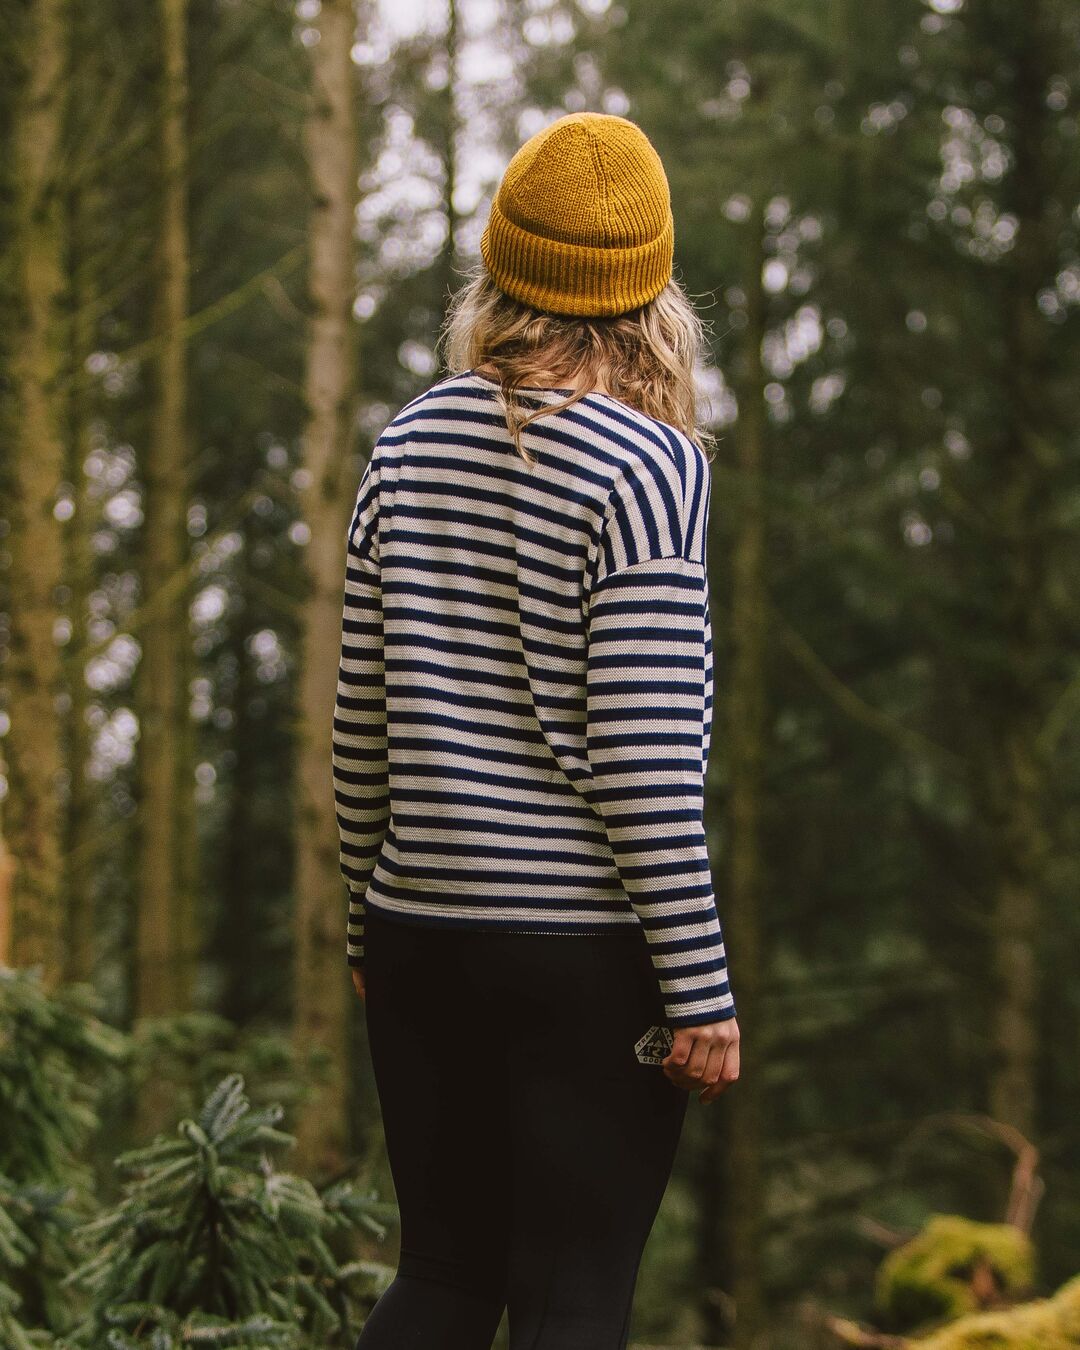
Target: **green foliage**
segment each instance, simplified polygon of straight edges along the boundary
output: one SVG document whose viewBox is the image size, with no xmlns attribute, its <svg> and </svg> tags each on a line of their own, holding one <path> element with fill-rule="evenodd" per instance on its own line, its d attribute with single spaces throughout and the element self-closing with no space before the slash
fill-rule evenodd
<svg viewBox="0 0 1080 1350">
<path fill-rule="evenodd" d="M 227 1018 L 209 1012 L 195 1011 L 166 1016 L 140 1018 L 133 1028 L 129 1081 L 135 1092 L 151 1077 L 157 1083 L 168 1083 L 176 1115 L 194 1114 L 216 1084 L 229 1073 L 238 1073 L 249 1086 L 249 1097 L 256 1106 L 276 1103 L 290 1111 L 304 1097 L 308 1089 L 304 1063 L 285 1032 L 241 1028 Z"/>
<path fill-rule="evenodd" d="M 985 1313 L 964 1317 L 949 1326 L 913 1343 L 922 1350 L 1073 1350 L 1080 1345 L 1080 1277 L 1076 1277 L 1061 1288 L 1053 1298 L 1036 1300 L 1005 1311 Z"/>
<path fill-rule="evenodd" d="M 877 1305 L 892 1325 L 906 1330 L 939 1319 L 953 1319 L 978 1310 L 979 1302 L 973 1286 L 973 1275 L 982 1266 L 991 1273 L 998 1294 L 1015 1297 L 1030 1289 L 1034 1275 L 1034 1254 L 1030 1238 L 1011 1225 L 978 1223 L 955 1215 L 933 1216 L 918 1235 L 886 1256 L 879 1270 L 876 1289 Z"/>
<path fill-rule="evenodd" d="M 126 1039 L 96 1017 L 97 1003 L 88 987 L 74 986 L 48 993 L 36 972 L 0 968 L 0 1120 L 0 1253 L 5 1274 L 0 1274 L 0 1346 L 19 1345 L 16 1326 L 61 1326 L 69 1316 L 61 1280 L 73 1262 L 72 1232 L 91 1205 L 91 1171 L 79 1155 L 98 1124 L 97 1105 L 106 1074 L 123 1060 Z"/>
<path fill-rule="evenodd" d="M 347 1334 L 367 1285 L 368 1268 L 339 1264 L 327 1239 L 334 1230 L 379 1229 L 379 1207 L 341 1185 L 322 1198 L 306 1180 L 275 1169 L 269 1152 L 292 1144 L 292 1137 L 277 1128 L 283 1112 L 278 1105 L 253 1110 L 240 1075 L 230 1075 L 213 1090 L 195 1119 L 183 1119 L 173 1139 L 160 1135 L 149 1146 L 124 1153 L 115 1164 L 126 1179 L 121 1200 L 79 1232 L 89 1256 L 68 1280 L 88 1292 L 92 1307 L 77 1333 L 78 1342 L 96 1349 L 103 1342 L 116 1350 L 137 1345 L 162 1350 L 185 1344 L 295 1346 L 337 1344 L 333 1337 Z"/>
<path fill-rule="evenodd" d="M 23 1324 L 21 1316 L 21 1297 L 8 1281 L 10 1275 L 24 1267 L 34 1254 L 35 1244 L 28 1231 L 28 1220 L 32 1213 L 32 1204 L 7 1178 L 0 1176 L 0 1344 L 8 1350 L 28 1350 L 37 1343 L 30 1332 Z"/>
<path fill-rule="evenodd" d="M 131 1042 L 99 1021 L 89 990 L 71 987 L 49 994 L 34 973 L 2 970 L 0 974 L 0 1109 L 15 1127 L 0 1134 L 0 1157 L 9 1174 L 0 1173 L 0 1346 L 5 1350 L 64 1350 L 54 1335 L 76 1322 L 73 1344 L 99 1350 L 141 1346 L 173 1350 L 185 1345 L 287 1347 L 344 1345 L 373 1299 L 393 1274 L 383 1264 L 356 1258 L 357 1235 L 384 1238 L 394 1208 L 340 1181 L 320 1195 L 307 1181 L 274 1168 L 268 1154 L 293 1142 L 278 1126 L 284 1108 L 267 1100 L 272 1089 L 298 1096 L 293 1058 L 285 1037 L 242 1035 L 224 1019 L 195 1014 L 141 1024 Z M 193 1117 L 182 1121 L 174 1138 L 161 1137 L 116 1159 L 125 1186 L 117 1204 L 92 1218 L 91 1170 L 80 1157 L 96 1127 L 105 1071 L 124 1062 L 136 1087 L 154 1069 L 173 1084 L 181 1101 L 194 1095 L 229 1058 L 264 1075 L 260 1108 L 251 1106 L 240 1074 L 222 1077 Z"/>
<path fill-rule="evenodd" d="M 74 1258 L 73 1233 L 81 1213 L 71 1203 L 66 1189 L 33 1184 L 19 1186 L 0 1174 L 0 1347 L 20 1346 L 19 1334 L 30 1337 L 29 1344 L 37 1345 L 45 1333 L 35 1328 L 64 1326 L 71 1318 L 69 1302 L 61 1283 Z"/>
<path fill-rule="evenodd" d="M 51 994 L 45 990 L 37 972 L 0 968 L 0 1114 L 5 1126 L 0 1138 L 0 1172 L 19 1182 L 71 1183 L 76 1177 L 85 1180 L 85 1171 L 76 1158 L 98 1121 L 95 1111 L 105 1071 L 119 1064 L 125 1054 L 125 1037 L 98 1019 L 96 998 L 86 986 L 67 986 Z"/>
<path fill-rule="evenodd" d="M 155 1305 L 131 1304 L 111 1310 L 105 1344 L 109 1350 L 176 1350 L 192 1345 L 218 1347 L 257 1347 L 262 1350 L 272 1347 L 295 1347 L 300 1344 L 296 1328 L 261 1315 L 235 1320 L 197 1313 L 185 1318 Z"/>
</svg>

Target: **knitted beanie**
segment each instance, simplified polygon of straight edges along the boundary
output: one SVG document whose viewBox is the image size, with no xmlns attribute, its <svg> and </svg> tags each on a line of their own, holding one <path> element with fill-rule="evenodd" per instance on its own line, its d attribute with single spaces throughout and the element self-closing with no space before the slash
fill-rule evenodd
<svg viewBox="0 0 1080 1350">
<path fill-rule="evenodd" d="M 497 287 L 510 296 L 541 311 L 574 316 L 615 316 L 643 305 L 661 292 L 672 276 L 674 229 L 668 182 L 659 155 L 639 126 L 618 115 L 585 112 L 564 115 L 526 141 L 512 157 L 497 191 L 480 245 L 483 261 Z"/>
</svg>

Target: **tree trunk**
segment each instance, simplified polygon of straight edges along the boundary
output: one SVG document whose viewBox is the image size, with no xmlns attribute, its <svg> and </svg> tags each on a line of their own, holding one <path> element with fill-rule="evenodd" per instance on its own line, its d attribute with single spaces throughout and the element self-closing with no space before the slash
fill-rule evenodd
<svg viewBox="0 0 1080 1350">
<path fill-rule="evenodd" d="M 66 837 L 65 870 L 66 927 L 65 978 L 69 981 L 91 981 L 95 968 L 97 933 L 93 886 L 98 856 L 93 819 L 95 796 L 86 773 L 91 753 L 91 737 L 87 719 L 89 701 L 85 670 L 88 640 L 89 596 L 94 580 L 94 557 L 91 545 L 93 507 L 83 466 L 91 450 L 93 413 L 91 385 L 85 363 L 95 348 L 95 326 L 92 315 L 95 290 L 91 280 L 92 250 L 85 245 L 92 236 L 94 191 L 83 184 L 70 191 L 67 209 L 71 295 L 69 382 L 69 477 L 74 495 L 74 514 L 67 530 L 65 564 L 72 634 L 66 652 L 66 676 L 71 698 L 66 749 L 70 790 Z"/>
<path fill-rule="evenodd" d="M 20 328 L 12 344 L 11 372 L 14 416 L 9 487 L 11 647 L 5 674 L 11 726 L 4 745 L 9 782 L 5 833 L 14 867 L 9 903 L 10 957 L 14 965 L 40 964 L 47 985 L 58 984 L 63 968 L 63 888 L 62 829 L 64 802 L 64 767 L 58 698 L 61 691 L 62 662 L 54 633 L 63 563 L 61 527 L 54 513 L 57 491 L 65 472 L 65 405 L 59 384 L 64 365 L 62 305 L 64 294 L 63 200 L 57 180 L 64 132 L 69 12 L 67 0 L 31 0 L 25 16 L 26 72 L 14 119 L 14 280 Z"/>
<path fill-rule="evenodd" d="M 229 644 L 235 668 L 231 702 L 230 750 L 233 757 L 225 831 L 221 849 L 221 872 L 217 892 L 226 899 L 227 912 L 220 914 L 214 948 L 221 973 L 220 1012 L 238 1026 L 245 1026 L 259 1014 L 253 987 L 258 972 L 253 970 L 251 933 L 260 921 L 260 900 L 252 873 L 253 840 L 257 813 L 258 778 L 265 770 L 258 743 L 260 723 L 252 719 L 251 704 L 258 691 L 248 644 L 251 622 L 246 603 L 231 608 Z M 249 596 L 252 585 L 252 553 L 257 541 L 248 516 L 240 526 L 244 541 L 237 554 L 235 582 L 239 596 Z"/>
<path fill-rule="evenodd" d="M 1034 4 L 1025 11 L 1013 53 L 1013 167 L 1005 186 L 1005 206 L 1018 220 L 1017 242 L 1005 266 L 1002 318 L 1004 358 L 1000 384 L 1006 400 L 995 497 L 990 507 L 1005 568 L 1004 625 L 1005 678 L 993 692 L 982 739 L 991 846 L 995 854 L 993 1024 L 989 1102 L 991 1115 L 1034 1139 L 1037 1130 L 1038 954 L 1040 911 L 1050 839 L 1043 758 L 1037 742 L 1047 707 L 1044 655 L 1048 642 L 1048 579 L 1054 472 L 1061 464 L 1044 397 L 1048 327 L 1037 306 L 1038 291 L 1052 280 L 1056 268 L 1055 227 L 1047 217 L 1054 197 L 1053 173 L 1047 162 L 1048 127 L 1044 93 L 1055 66 L 1044 7 Z"/>
<path fill-rule="evenodd" d="M 732 657 L 728 721 L 730 891 L 723 916 L 740 1027 L 746 1038 L 742 1056 L 743 1073 L 727 1099 L 729 1118 L 727 1173 L 729 1256 L 735 1312 L 734 1347 L 744 1350 L 757 1343 L 764 1314 L 761 1284 L 763 1190 L 761 1153 L 762 1141 L 761 1066 L 757 1056 L 762 1034 L 758 992 L 762 957 L 760 923 L 762 883 L 761 802 L 766 735 L 766 614 L 764 463 L 766 432 L 762 345 L 766 330 L 765 299 L 762 287 L 764 223 L 760 202 L 746 225 L 749 232 L 746 273 L 747 323 L 742 333 L 734 384 L 739 412 L 734 434 L 739 483 L 732 559 L 731 626 Z"/>
<path fill-rule="evenodd" d="M 194 845 L 182 828 L 189 817 L 182 804 L 182 794 L 191 792 L 191 776 L 185 761 L 186 691 L 184 687 L 187 642 L 186 523 L 188 461 L 186 324 L 190 268 L 187 216 L 187 0 L 160 0 L 162 102 L 160 109 L 161 180 L 157 248 L 154 405 L 144 472 L 145 501 L 142 552 L 142 650 L 137 683 L 139 727 L 139 834 L 135 1006 L 136 1016 L 167 1014 L 187 1007 L 188 938 L 183 925 L 184 903 L 180 882 L 183 853 Z"/>
<path fill-rule="evenodd" d="M 320 40 L 311 48 L 313 91 L 305 137 L 314 198 L 310 229 L 310 296 L 312 311 L 305 384 L 308 415 L 303 442 L 302 514 L 309 531 L 307 563 L 308 589 L 299 631 L 298 802 L 295 893 L 294 1021 L 298 1047 L 305 1053 L 315 1050 L 326 1056 L 327 1076 L 320 1097 L 303 1115 L 296 1129 L 302 1165 L 319 1173 L 335 1169 L 343 1157 L 347 1141 L 348 1016 L 352 994 L 345 958 L 347 905 L 338 859 L 338 840 L 332 784 L 330 737 L 336 686 L 350 493 L 350 444 L 356 385 L 356 342 L 351 312 L 355 288 L 354 225 L 358 178 L 352 48 L 355 23 L 351 0 L 323 0 L 319 21 Z"/>
<path fill-rule="evenodd" d="M 93 584 L 93 552 L 90 546 L 90 514 L 93 508 L 86 486 L 85 461 L 93 434 L 89 398 L 89 382 L 84 378 L 85 360 L 93 350 L 93 324 L 87 322 L 92 298 L 86 285 L 86 259 L 75 250 L 72 259 L 72 386 L 70 390 L 70 479 L 74 492 L 74 512 L 66 537 L 65 567 L 73 628 L 65 658 L 71 702 L 68 720 L 68 778 L 71 785 L 65 858 L 65 895 L 68 930 L 63 971 L 66 980 L 90 980 L 93 976 L 97 924 L 94 915 L 94 873 L 97 861 L 93 824 L 94 794 L 86 772 L 90 757 L 90 731 L 86 719 L 90 699 L 86 681 L 86 647 L 88 640 L 89 594 Z M 86 220 L 81 208 L 82 193 L 77 191 L 68 210 L 73 242 L 78 238 L 78 226 Z"/>
<path fill-rule="evenodd" d="M 447 233 L 437 264 L 437 274 L 440 280 L 439 311 L 435 318 L 441 324 L 445 308 L 458 285 L 456 236 L 459 220 L 454 201 L 458 178 L 457 167 L 457 145 L 460 128 L 457 106 L 457 88 L 460 40 L 460 24 L 457 0 L 448 0 L 445 57 L 447 65 L 447 83 L 443 92 L 444 112 L 439 124 L 442 139 L 439 147 L 444 169 L 444 207 L 447 224 Z"/>
</svg>

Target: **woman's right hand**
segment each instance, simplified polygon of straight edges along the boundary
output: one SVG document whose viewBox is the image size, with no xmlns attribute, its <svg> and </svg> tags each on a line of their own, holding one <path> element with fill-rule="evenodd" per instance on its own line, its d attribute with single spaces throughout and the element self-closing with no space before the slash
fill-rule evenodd
<svg viewBox="0 0 1080 1350">
<path fill-rule="evenodd" d="M 363 969 L 353 967 L 351 969 L 352 981 L 356 992 L 362 1001 L 366 1001 L 366 987 Z"/>
<path fill-rule="evenodd" d="M 661 1063 L 665 1073 L 673 1083 L 689 1092 L 702 1088 L 698 1099 L 703 1103 L 711 1102 L 739 1078 L 740 1066 L 739 1031 L 736 1019 L 730 1018 L 722 1021 L 675 1029 L 672 1049 Z"/>
</svg>

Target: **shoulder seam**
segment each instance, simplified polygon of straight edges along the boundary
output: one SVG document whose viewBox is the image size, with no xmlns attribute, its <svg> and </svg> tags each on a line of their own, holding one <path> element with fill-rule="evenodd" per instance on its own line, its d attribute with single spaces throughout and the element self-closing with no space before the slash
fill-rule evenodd
<svg viewBox="0 0 1080 1350">
<path fill-rule="evenodd" d="M 640 559 L 633 563 L 628 563 L 606 574 L 596 585 L 595 589 L 599 589 L 612 579 L 620 576 L 627 572 L 649 567 L 661 563 L 682 562 L 705 573 L 705 565 L 700 559 L 694 558 L 684 553 L 668 553 L 648 558 Z"/>
</svg>

